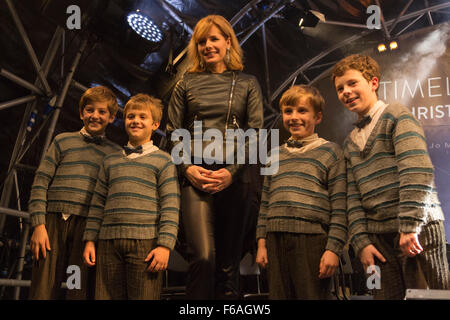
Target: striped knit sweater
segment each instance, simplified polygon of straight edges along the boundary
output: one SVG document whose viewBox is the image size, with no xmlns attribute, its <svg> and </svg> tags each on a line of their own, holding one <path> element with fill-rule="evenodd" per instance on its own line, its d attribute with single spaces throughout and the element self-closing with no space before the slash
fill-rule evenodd
<svg viewBox="0 0 450 320">
<path fill-rule="evenodd" d="M 423 131 L 418 122 L 407 108 L 398 104 L 390 104 L 383 112 L 370 135 L 362 152 L 351 139 L 347 138 L 344 143 L 344 153 L 347 160 L 347 170 L 348 192 L 347 197 L 348 217 L 350 240 L 357 253 L 370 243 L 367 233 L 408 232 L 420 232 L 421 226 L 431 221 L 438 220 L 444 220 L 434 183 L 434 169 L 427 151 L 427 146 Z"/>
<path fill-rule="evenodd" d="M 279 169 L 277 173 L 271 176 L 265 176 L 256 233 L 257 239 L 266 237 L 267 232 L 282 232 L 316 234 L 328 233 L 328 239 L 325 250 L 330 250 L 340 255 L 347 239 L 346 202 L 346 174 L 345 162 L 341 148 L 337 144 L 327 141 L 324 145 L 302 153 L 289 152 L 284 144 L 279 150 Z"/>
<path fill-rule="evenodd" d="M 29 203 L 29 209 L 32 227 L 41 224 L 45 224 L 45 216 L 47 212 L 60 212 L 83 216 L 87 216 L 89 205 L 96 183 L 98 171 L 105 155 L 111 153 L 120 149 L 120 147 L 105 138 L 102 145 L 86 142 L 80 132 L 70 132 L 57 135 L 49 147 L 43 160 L 37 169 L 31 191 Z"/>
<path fill-rule="evenodd" d="M 90 207 L 85 232 L 82 239 L 94 241 L 98 239 L 150 239 L 157 238 L 158 245 L 173 249 L 177 238 L 180 201 L 180 195 L 175 165 L 172 163 L 170 155 L 163 151 L 158 150 L 134 159 L 127 158 L 121 151 L 105 157 L 102 167 L 99 172 L 98 180 Z"/>
</svg>

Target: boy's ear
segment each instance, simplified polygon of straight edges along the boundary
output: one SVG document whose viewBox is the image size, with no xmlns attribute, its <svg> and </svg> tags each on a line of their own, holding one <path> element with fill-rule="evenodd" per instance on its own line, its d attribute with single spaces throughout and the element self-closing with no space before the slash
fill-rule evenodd
<svg viewBox="0 0 450 320">
<path fill-rule="evenodd" d="M 379 85 L 379 79 L 377 77 L 373 77 L 370 82 L 370 84 L 371 84 L 374 91 L 374 92 L 378 89 Z"/>
<path fill-rule="evenodd" d="M 153 132 L 154 131 L 159 128 L 160 124 L 160 121 L 156 122 L 153 122 L 153 126 L 152 124 L 153 128 Z"/>
<path fill-rule="evenodd" d="M 115 119 L 116 115 L 117 114 L 110 114 L 110 117 L 108 121 L 109 124 L 113 123 Z"/>
<path fill-rule="evenodd" d="M 322 116 L 322 112 L 318 112 L 315 114 L 316 122 L 315 120 L 315 125 L 319 125 L 317 124 L 321 123 L 323 115 Z"/>
</svg>

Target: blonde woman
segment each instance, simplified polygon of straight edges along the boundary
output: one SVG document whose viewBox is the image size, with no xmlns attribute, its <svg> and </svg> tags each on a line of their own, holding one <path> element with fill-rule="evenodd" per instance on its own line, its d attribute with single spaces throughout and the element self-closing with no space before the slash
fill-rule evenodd
<svg viewBox="0 0 450 320">
<path fill-rule="evenodd" d="M 225 145 L 223 164 L 210 162 L 202 156 L 191 159 L 191 164 L 184 163 L 179 166 L 179 173 L 182 179 L 181 190 L 182 201 L 181 212 L 181 233 L 187 245 L 189 256 L 189 267 L 186 292 L 188 299 L 236 299 L 239 295 L 239 265 L 242 253 L 245 226 L 247 218 L 245 214 L 248 210 L 249 184 L 250 180 L 246 165 L 232 164 L 225 164 Z M 167 130 L 169 134 L 178 129 L 183 128 L 189 130 L 193 138 L 194 126 L 201 123 L 203 132 L 214 127 L 224 134 L 226 129 L 258 129 L 263 127 L 263 105 L 260 87 L 255 77 L 243 73 L 242 52 L 232 27 L 224 17 L 212 14 L 202 19 L 197 23 L 188 47 L 189 70 L 175 86 L 169 105 Z M 191 154 L 195 156 L 193 148 Z"/>
</svg>

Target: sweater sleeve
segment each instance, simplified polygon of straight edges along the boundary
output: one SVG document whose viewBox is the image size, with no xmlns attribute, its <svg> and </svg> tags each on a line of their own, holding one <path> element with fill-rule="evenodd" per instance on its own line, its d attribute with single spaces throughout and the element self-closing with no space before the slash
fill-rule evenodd
<svg viewBox="0 0 450 320">
<path fill-rule="evenodd" d="M 341 153 L 337 155 L 337 159 L 330 168 L 328 174 L 328 187 L 331 210 L 331 214 L 327 245 L 326 246 L 326 250 L 330 250 L 338 255 L 342 254 L 342 250 L 347 240 L 347 226 L 346 203 L 346 188 L 347 190 L 346 164 L 345 160 L 341 151 Z"/>
<path fill-rule="evenodd" d="M 99 170 L 98 175 L 96 186 L 90 203 L 88 215 L 86 223 L 85 231 L 83 237 L 83 241 L 97 241 L 99 232 L 103 221 L 104 215 L 104 209 L 108 192 L 108 178 L 105 167 L 105 162 L 103 162 Z"/>
<path fill-rule="evenodd" d="M 430 204 L 434 190 L 434 169 L 428 153 L 424 133 L 418 121 L 405 109 L 398 117 L 394 130 L 392 139 L 394 144 L 395 156 L 397 163 L 399 175 L 399 232 L 407 233 L 414 232 L 420 232 L 421 226 L 425 223 L 427 206 Z"/>
<path fill-rule="evenodd" d="M 368 234 L 367 215 L 361 204 L 361 196 L 356 184 L 352 168 L 349 162 L 347 160 L 347 214 L 350 242 L 354 249 L 357 256 L 359 256 L 360 251 L 366 246 L 371 244 Z"/>
<path fill-rule="evenodd" d="M 261 197 L 260 208 L 257 222 L 256 233 L 256 241 L 260 238 L 266 238 L 267 214 L 268 214 L 269 202 L 269 195 L 271 179 L 271 176 L 265 176 L 262 191 Z"/>
<path fill-rule="evenodd" d="M 56 137 L 49 147 L 45 155 L 36 172 L 30 195 L 29 206 L 29 210 L 31 218 L 31 226 L 34 227 L 41 224 L 46 224 L 45 216 L 47 212 L 47 195 L 49 187 L 54 177 L 61 158 L 61 150 Z"/>
<path fill-rule="evenodd" d="M 175 165 L 169 159 L 158 175 L 157 185 L 159 196 L 159 210 L 160 216 L 158 229 L 159 228 L 157 244 L 168 248 L 172 250 L 175 246 L 178 231 L 179 219 L 180 198 L 180 194 L 178 182 Z"/>
</svg>

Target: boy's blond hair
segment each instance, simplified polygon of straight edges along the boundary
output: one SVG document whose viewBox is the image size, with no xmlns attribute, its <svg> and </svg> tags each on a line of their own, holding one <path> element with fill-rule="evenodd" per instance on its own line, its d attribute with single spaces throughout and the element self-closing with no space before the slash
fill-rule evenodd
<svg viewBox="0 0 450 320">
<path fill-rule="evenodd" d="M 150 110 L 154 122 L 160 122 L 162 118 L 163 108 L 163 104 L 161 100 L 152 96 L 145 94 L 141 93 L 131 97 L 125 105 L 123 113 L 125 119 L 127 112 L 131 109 L 145 109 Z"/>
<path fill-rule="evenodd" d="M 353 54 L 340 60 L 332 69 L 331 77 L 334 84 L 335 82 L 335 78 L 343 76 L 346 71 L 353 69 L 359 71 L 369 83 L 375 76 L 380 82 L 381 72 L 378 63 L 374 59 L 369 56 L 357 54 Z"/>
<path fill-rule="evenodd" d="M 104 86 L 96 86 L 89 89 L 85 91 L 80 99 L 79 104 L 79 111 L 81 115 L 86 105 L 90 104 L 94 102 L 106 102 L 108 106 L 109 113 L 113 116 L 115 116 L 118 110 L 118 106 L 117 99 L 116 95 L 108 88 Z"/>
<path fill-rule="evenodd" d="M 301 98 L 308 97 L 309 104 L 313 107 L 315 114 L 322 112 L 325 102 L 323 98 L 318 89 L 312 86 L 304 85 L 294 85 L 286 91 L 283 94 L 280 100 L 279 107 L 281 111 L 283 106 L 296 106 Z"/>
</svg>

